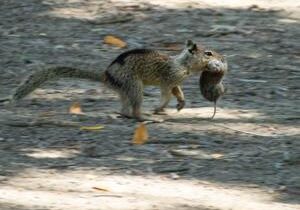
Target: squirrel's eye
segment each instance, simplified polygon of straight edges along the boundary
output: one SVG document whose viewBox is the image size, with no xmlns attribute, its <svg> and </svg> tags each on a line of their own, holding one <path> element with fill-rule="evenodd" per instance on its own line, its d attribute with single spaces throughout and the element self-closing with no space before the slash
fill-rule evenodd
<svg viewBox="0 0 300 210">
<path fill-rule="evenodd" d="M 210 51 L 205 51 L 204 54 L 208 56 L 212 56 L 214 54 Z"/>
</svg>

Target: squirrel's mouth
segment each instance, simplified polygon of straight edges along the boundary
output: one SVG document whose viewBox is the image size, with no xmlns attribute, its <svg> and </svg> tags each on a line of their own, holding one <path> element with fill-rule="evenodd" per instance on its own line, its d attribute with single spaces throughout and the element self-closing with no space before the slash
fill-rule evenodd
<svg viewBox="0 0 300 210">
<path fill-rule="evenodd" d="M 218 60 L 212 60 L 208 62 L 207 66 L 206 71 L 218 73 L 225 73 L 227 70 L 227 64 L 222 62 Z"/>
</svg>

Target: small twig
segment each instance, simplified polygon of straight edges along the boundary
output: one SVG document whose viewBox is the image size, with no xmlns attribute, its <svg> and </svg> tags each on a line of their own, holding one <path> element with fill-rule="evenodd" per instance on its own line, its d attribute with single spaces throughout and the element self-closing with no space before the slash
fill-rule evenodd
<svg viewBox="0 0 300 210">
<path fill-rule="evenodd" d="M 119 195 L 105 194 L 98 194 L 95 196 L 100 197 L 112 197 L 121 198 L 124 196 Z"/>
<path fill-rule="evenodd" d="M 267 83 L 267 81 L 265 80 L 249 79 L 237 79 L 238 81 L 250 83 Z"/>
<path fill-rule="evenodd" d="M 190 170 L 190 168 L 188 167 L 184 167 L 178 166 L 180 167 L 171 167 L 167 168 L 155 169 L 157 170 L 153 169 L 157 172 L 162 173 L 173 173 L 178 172 L 176 173 L 181 172 L 182 172 Z"/>
<path fill-rule="evenodd" d="M 22 127 L 29 127 L 38 126 L 49 125 L 53 125 L 67 127 L 78 127 L 79 125 L 79 124 L 75 122 L 65 121 L 51 120 L 40 119 L 29 122 L 22 121 L 20 122 L 1 122 L 4 124 L 9 126 Z"/>
<path fill-rule="evenodd" d="M 214 123 L 216 126 L 224 128 L 238 132 L 247 134 L 255 136 L 260 136 L 260 137 L 262 136 L 267 137 L 265 136 L 269 136 L 271 135 L 266 135 L 258 134 L 253 132 L 245 131 L 230 127 L 227 126 Z"/>
<path fill-rule="evenodd" d="M 173 139 L 175 140 L 165 140 L 161 141 L 157 140 L 154 141 L 153 139 L 151 142 L 151 140 L 146 143 L 147 144 L 197 144 L 201 143 L 197 140 L 179 140 Z"/>
<path fill-rule="evenodd" d="M 201 120 L 211 122 L 216 126 L 231 130 L 238 132 L 247 134 L 255 136 L 262 136 L 266 137 L 271 135 L 266 135 L 258 134 L 253 132 L 245 131 L 223 125 L 213 122 L 213 119 L 209 118 L 204 118 Z M 157 141 L 159 142 L 153 141 L 147 142 L 148 145 L 150 143 L 155 144 L 173 144 L 171 143 L 175 144 L 178 143 L 178 140 L 165 140 L 163 141 Z M 191 144 L 195 142 L 193 140 L 189 140 L 187 141 L 180 141 L 182 145 L 182 143 L 186 143 Z M 164 121 L 172 122 L 172 121 L 171 117 L 170 119 Z M 196 145 L 197 144 L 200 143 L 195 141 Z M 294 118 L 298 119 L 297 117 Z"/>
<path fill-rule="evenodd" d="M 164 119 L 159 118 L 158 120 L 158 118 L 154 119 L 156 118 L 150 118 L 152 117 L 145 118 L 141 120 L 139 120 L 131 116 L 122 114 L 123 113 L 118 112 L 114 112 L 114 113 L 120 115 L 117 117 L 123 118 L 130 119 L 138 121 L 143 121 L 144 124 L 160 123 L 164 122 Z"/>
<path fill-rule="evenodd" d="M 132 16 L 121 16 L 119 17 L 113 17 L 110 19 L 108 19 L 104 20 L 106 19 L 100 20 L 102 19 L 96 20 L 87 20 L 88 23 L 99 25 L 111 24 L 118 23 L 123 23 L 128 22 L 133 20 L 135 18 Z"/>
</svg>

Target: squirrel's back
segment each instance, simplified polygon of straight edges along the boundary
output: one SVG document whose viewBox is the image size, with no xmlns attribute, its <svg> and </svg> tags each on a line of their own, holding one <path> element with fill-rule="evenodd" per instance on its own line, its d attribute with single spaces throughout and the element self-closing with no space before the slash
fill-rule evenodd
<svg viewBox="0 0 300 210">
<path fill-rule="evenodd" d="M 184 75 L 179 75 L 177 70 L 174 67 L 170 59 L 170 56 L 164 54 L 158 51 L 149 49 L 134 49 L 121 54 L 108 66 L 107 71 L 113 75 L 118 78 L 131 77 L 138 79 L 142 81 L 144 85 L 159 85 L 163 82 L 166 82 L 170 79 L 174 80 L 174 76 L 179 83 L 184 79 Z"/>
</svg>

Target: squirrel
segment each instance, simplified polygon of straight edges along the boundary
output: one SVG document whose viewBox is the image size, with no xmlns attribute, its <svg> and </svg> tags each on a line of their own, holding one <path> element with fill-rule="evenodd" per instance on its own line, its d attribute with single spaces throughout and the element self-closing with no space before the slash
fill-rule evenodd
<svg viewBox="0 0 300 210">
<path fill-rule="evenodd" d="M 47 81 L 52 79 L 67 78 L 89 79 L 93 81 L 102 82 L 108 87 L 119 94 L 122 107 L 120 115 L 144 121 L 141 112 L 141 107 L 143 99 L 143 87 L 149 85 L 160 87 L 161 95 L 160 104 L 155 110 L 156 113 L 163 112 L 165 107 L 167 106 L 172 96 L 175 96 L 177 100 L 177 111 L 181 110 L 185 105 L 185 98 L 180 86 L 185 79 L 192 74 L 199 73 L 210 70 L 210 66 L 217 65 L 227 69 L 227 63 L 222 55 L 198 45 L 191 40 L 187 40 L 184 48 L 179 54 L 172 56 L 163 54 L 158 51 L 150 49 L 134 49 L 122 53 L 114 59 L 105 71 L 84 70 L 71 67 L 55 67 L 38 71 L 30 75 L 15 91 L 9 98 L 4 99 L 0 99 L 0 102 L 8 101 L 13 102 L 21 99 L 33 91 Z"/>
</svg>

